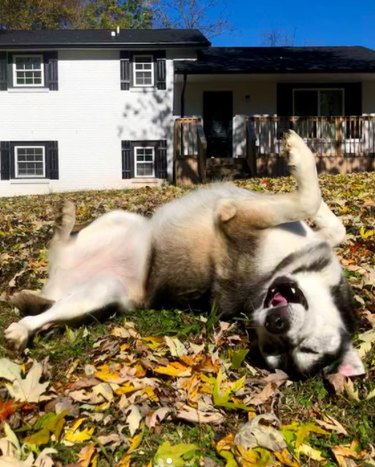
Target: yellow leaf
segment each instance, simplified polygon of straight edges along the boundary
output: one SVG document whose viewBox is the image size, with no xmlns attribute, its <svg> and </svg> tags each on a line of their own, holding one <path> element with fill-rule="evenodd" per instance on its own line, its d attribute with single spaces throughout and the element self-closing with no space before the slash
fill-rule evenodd
<svg viewBox="0 0 375 467">
<path fill-rule="evenodd" d="M 130 467 L 131 456 L 129 454 L 125 454 L 122 458 L 116 465 L 116 467 Z"/>
<path fill-rule="evenodd" d="M 194 444 L 187 444 L 183 443 L 174 445 L 170 445 L 169 441 L 165 441 L 164 443 L 160 445 L 155 455 L 154 460 L 155 464 L 159 465 L 163 463 L 162 465 L 170 465 L 174 467 L 184 467 L 186 464 L 186 456 L 191 457 L 198 448 L 198 446 Z"/>
<path fill-rule="evenodd" d="M 375 234 L 375 230 L 371 229 L 367 230 L 365 230 L 364 226 L 361 226 L 360 230 L 359 232 L 362 239 L 366 239 L 373 236 Z"/>
<path fill-rule="evenodd" d="M 158 367 L 153 370 L 158 373 L 176 377 L 186 377 L 191 375 L 192 369 L 178 362 L 172 362 L 168 365 L 163 367 Z"/>
<path fill-rule="evenodd" d="M 299 463 L 293 459 L 291 455 L 287 449 L 283 449 L 285 450 L 274 452 L 275 457 L 284 465 L 290 467 L 300 467 Z"/>
<path fill-rule="evenodd" d="M 310 459 L 320 462 L 325 460 L 325 458 L 324 458 L 319 450 L 315 449 L 310 446 L 306 444 L 301 444 L 297 450 L 298 454 L 302 453 Z"/>
<path fill-rule="evenodd" d="M 116 389 L 115 392 L 118 395 L 127 394 L 134 391 L 135 390 L 135 386 L 132 383 L 128 382 Z"/>
<path fill-rule="evenodd" d="M 157 395 L 155 393 L 154 389 L 151 387 L 144 387 L 142 391 L 146 396 L 147 394 L 148 399 L 153 402 L 157 402 L 159 399 Z"/>
<path fill-rule="evenodd" d="M 234 442 L 234 435 L 230 433 L 223 438 L 219 440 L 216 446 L 216 450 L 219 452 L 225 450 L 230 450 Z"/>
<path fill-rule="evenodd" d="M 134 436 L 130 439 L 130 443 L 129 447 L 127 451 L 127 454 L 129 454 L 135 450 L 140 446 L 143 436 L 143 431 Z"/>
<path fill-rule="evenodd" d="M 142 337 L 142 339 L 150 349 L 155 349 L 163 345 L 164 345 L 164 337 L 160 337 L 148 336 L 146 337 Z"/>
<path fill-rule="evenodd" d="M 70 429 L 67 429 L 65 435 L 64 440 L 68 442 L 75 443 L 79 443 L 81 442 L 90 440 L 95 429 L 95 427 L 90 428 L 86 428 L 81 431 L 77 430 L 85 420 L 84 418 L 80 418 L 75 421 Z"/>
</svg>

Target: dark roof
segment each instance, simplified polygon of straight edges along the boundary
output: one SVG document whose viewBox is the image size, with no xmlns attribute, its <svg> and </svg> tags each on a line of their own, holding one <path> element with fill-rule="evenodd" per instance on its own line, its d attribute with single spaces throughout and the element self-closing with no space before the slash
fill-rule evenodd
<svg viewBox="0 0 375 467">
<path fill-rule="evenodd" d="M 201 51 L 196 62 L 188 61 L 177 62 L 175 66 L 176 73 L 199 74 L 260 73 L 296 73 L 315 72 L 319 73 L 332 72 L 375 72 L 375 51 L 361 46 L 338 47 L 214 47 Z"/>
<path fill-rule="evenodd" d="M 201 32 L 195 29 L 121 29 L 118 35 L 112 36 L 110 29 L 104 30 L 66 30 L 14 31 L 0 31 L 0 48 L 5 49 L 11 49 L 24 47 L 31 48 L 93 48 L 100 47 L 111 48 L 132 47 L 136 48 L 147 47 L 196 47 L 209 46 L 210 42 L 206 38 Z"/>
</svg>

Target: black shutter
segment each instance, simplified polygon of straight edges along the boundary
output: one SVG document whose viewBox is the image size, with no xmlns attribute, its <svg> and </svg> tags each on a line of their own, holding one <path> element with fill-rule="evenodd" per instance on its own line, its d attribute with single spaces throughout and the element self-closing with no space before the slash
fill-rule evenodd
<svg viewBox="0 0 375 467">
<path fill-rule="evenodd" d="M 157 145 L 156 147 L 155 168 L 155 172 L 156 178 L 161 178 L 166 179 L 167 177 L 167 141 L 165 140 L 160 140 Z"/>
<path fill-rule="evenodd" d="M 59 179 L 59 174 L 58 151 L 58 141 L 48 141 L 46 144 L 46 178 L 53 179 Z"/>
<path fill-rule="evenodd" d="M 10 163 L 11 155 L 10 142 L 7 142 L 3 141 L 1 142 L 0 143 L 0 152 L 1 174 L 1 180 L 9 180 L 10 178 Z"/>
<path fill-rule="evenodd" d="M 49 88 L 52 91 L 58 91 L 58 56 L 57 52 L 49 52 L 44 54 L 45 71 L 46 81 L 45 86 Z"/>
<path fill-rule="evenodd" d="M 157 89 L 164 90 L 166 89 L 166 63 L 165 52 L 157 52 L 154 54 L 155 64 L 155 80 Z"/>
<path fill-rule="evenodd" d="M 131 85 L 131 69 L 130 56 L 129 52 L 125 51 L 121 51 L 120 54 L 120 76 L 121 90 L 129 90 Z"/>
<path fill-rule="evenodd" d="M 5 52 L 0 52 L 0 91 L 2 91 L 7 90 L 8 84 L 8 62 L 7 53 Z"/>
<path fill-rule="evenodd" d="M 125 179 L 133 178 L 134 176 L 134 156 L 131 145 L 131 141 L 126 140 L 128 141 L 122 141 L 122 178 Z"/>
</svg>

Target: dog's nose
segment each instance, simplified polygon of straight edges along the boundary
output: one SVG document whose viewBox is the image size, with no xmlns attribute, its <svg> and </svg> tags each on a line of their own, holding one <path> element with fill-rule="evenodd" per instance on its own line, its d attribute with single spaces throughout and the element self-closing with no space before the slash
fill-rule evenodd
<svg viewBox="0 0 375 467">
<path fill-rule="evenodd" d="M 287 306 L 281 306 L 276 308 L 271 309 L 268 313 L 265 322 L 265 327 L 267 331 L 273 334 L 282 334 L 286 332 L 290 329 L 290 324 L 288 308 Z"/>
</svg>

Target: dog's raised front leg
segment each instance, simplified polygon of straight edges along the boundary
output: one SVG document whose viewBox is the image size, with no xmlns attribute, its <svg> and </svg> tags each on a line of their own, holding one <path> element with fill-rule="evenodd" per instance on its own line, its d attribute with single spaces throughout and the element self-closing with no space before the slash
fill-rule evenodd
<svg viewBox="0 0 375 467">
<path fill-rule="evenodd" d="M 319 209 L 316 215 L 313 220 L 319 232 L 324 235 L 324 236 L 332 246 L 336 246 L 342 243 L 345 238 L 346 230 L 343 224 L 339 218 L 332 212 L 326 203 L 322 201 Z"/>
<path fill-rule="evenodd" d="M 233 224 L 234 229 L 239 232 L 245 232 L 247 227 L 262 229 L 277 226 L 284 223 L 307 219 L 315 216 L 321 204 L 321 196 L 314 155 L 300 137 L 291 130 L 285 140 L 285 147 L 289 155 L 288 165 L 297 182 L 297 191 L 288 194 L 266 195 L 244 199 L 225 199 L 219 202 L 217 210 L 218 220 L 226 224 L 233 218 L 237 219 Z"/>
<path fill-rule="evenodd" d="M 17 349 L 21 349 L 25 347 L 30 336 L 43 327 L 50 324 L 73 321 L 98 310 L 102 309 L 111 304 L 115 304 L 124 309 L 133 309 L 135 305 L 133 301 L 127 298 L 126 291 L 120 280 L 115 276 L 99 277 L 83 285 L 72 291 L 69 295 L 58 301 L 50 308 L 46 311 L 38 315 L 25 317 L 18 322 L 11 324 L 5 331 L 5 336 L 11 346 Z"/>
</svg>

